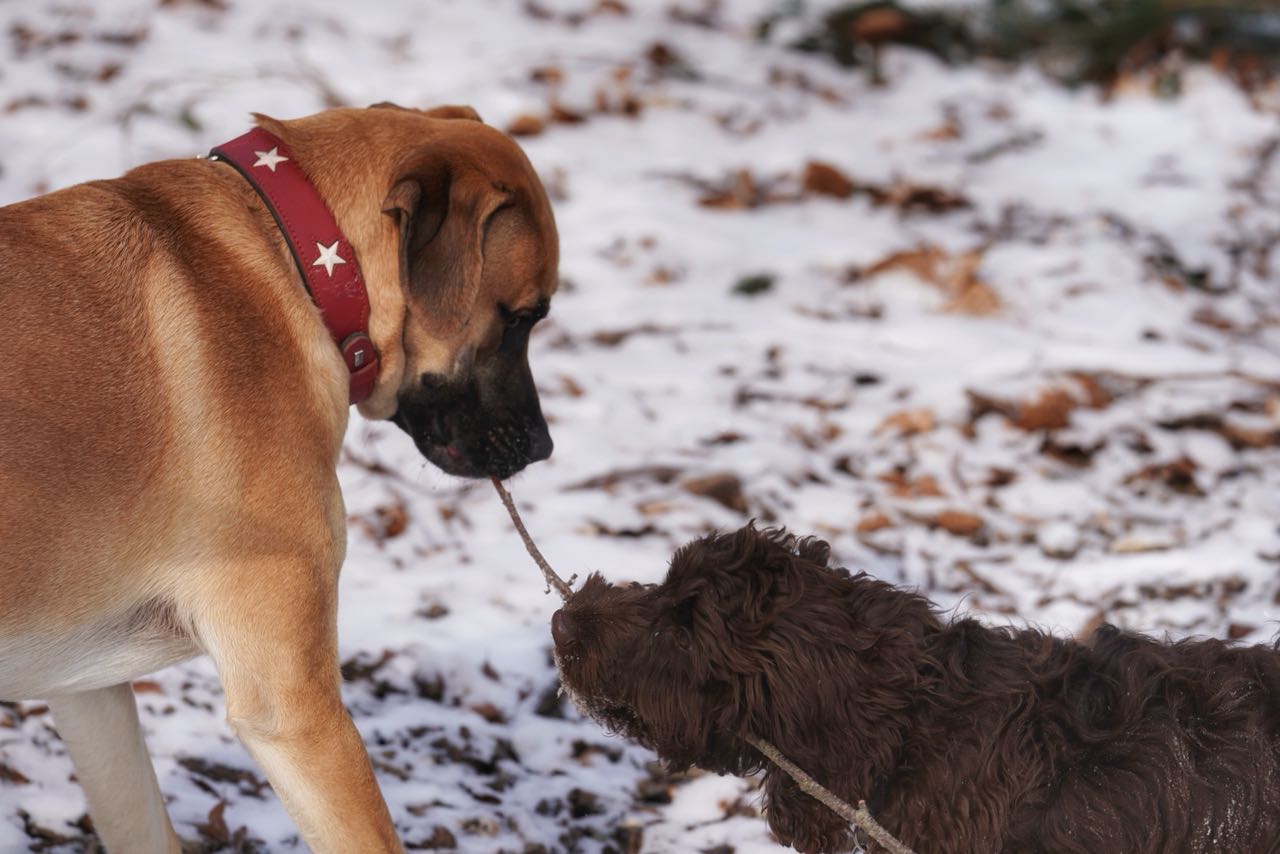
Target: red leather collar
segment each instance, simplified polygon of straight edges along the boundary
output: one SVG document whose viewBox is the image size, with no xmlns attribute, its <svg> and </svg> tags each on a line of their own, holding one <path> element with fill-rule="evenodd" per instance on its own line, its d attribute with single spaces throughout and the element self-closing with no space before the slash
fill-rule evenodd
<svg viewBox="0 0 1280 854">
<path fill-rule="evenodd" d="M 342 234 L 332 213 L 283 143 L 275 135 L 258 127 L 211 150 L 211 158 L 229 163 L 252 185 L 273 215 L 288 244 L 306 287 L 350 370 L 350 404 L 357 404 L 370 396 L 378 373 L 379 358 L 368 332 L 369 300 L 353 248 Z"/>
</svg>

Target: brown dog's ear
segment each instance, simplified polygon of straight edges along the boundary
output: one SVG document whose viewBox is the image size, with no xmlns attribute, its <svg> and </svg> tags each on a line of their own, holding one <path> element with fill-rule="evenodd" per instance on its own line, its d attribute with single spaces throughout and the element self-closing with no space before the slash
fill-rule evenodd
<svg viewBox="0 0 1280 854">
<path fill-rule="evenodd" d="M 508 201 L 508 196 L 483 177 L 475 174 L 451 175 L 442 165 L 433 169 L 419 170 L 398 179 L 383 202 L 383 212 L 397 218 L 400 231 L 400 275 L 412 301 L 421 304 L 426 321 L 435 333 L 446 337 L 456 333 L 465 325 L 479 294 L 483 264 L 484 239 L 489 218 Z"/>
<path fill-rule="evenodd" d="M 449 119 L 459 119 L 483 122 L 478 113 L 471 106 L 459 105 L 445 105 L 425 110 L 420 110 L 413 108 L 407 108 L 392 102 L 384 101 L 370 105 L 369 109 L 392 109 L 417 112 L 432 118 Z"/>
<path fill-rule="evenodd" d="M 851 827 L 842 817 L 807 793 L 784 771 L 770 764 L 766 767 L 763 786 L 764 792 L 765 815 L 768 825 L 780 842 L 802 852 L 853 851 L 856 838 Z M 829 780 L 822 781 L 829 787 L 837 786 L 837 781 Z"/>
<path fill-rule="evenodd" d="M 431 109 L 423 110 L 424 114 L 432 118 L 469 120 L 483 123 L 483 119 L 472 107 L 464 105 L 443 105 Z"/>
</svg>

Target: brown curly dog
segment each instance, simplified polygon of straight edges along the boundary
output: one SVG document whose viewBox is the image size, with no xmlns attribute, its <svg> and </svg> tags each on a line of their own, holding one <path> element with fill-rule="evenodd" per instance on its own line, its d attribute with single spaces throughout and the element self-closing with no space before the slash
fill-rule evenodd
<svg viewBox="0 0 1280 854">
<path fill-rule="evenodd" d="M 768 824 L 780 840 L 804 852 L 845 851 L 856 843 L 849 827 L 743 742 L 745 734 L 765 738 L 846 801 L 864 799 L 883 826 L 919 852 L 1280 852 L 1280 654 L 1273 647 L 1238 647 L 1216 640 L 1164 643 L 1104 626 L 1087 643 L 1061 639 L 1032 629 L 992 628 L 971 619 L 945 620 L 926 599 L 867 576 L 829 567 L 827 543 L 748 526 L 732 534 L 707 536 L 678 550 L 662 585 L 613 586 L 595 573 L 551 621 L 562 681 L 581 709 L 606 726 L 649 747 L 678 768 L 694 764 L 720 773 L 747 774 L 762 770 Z"/>
</svg>

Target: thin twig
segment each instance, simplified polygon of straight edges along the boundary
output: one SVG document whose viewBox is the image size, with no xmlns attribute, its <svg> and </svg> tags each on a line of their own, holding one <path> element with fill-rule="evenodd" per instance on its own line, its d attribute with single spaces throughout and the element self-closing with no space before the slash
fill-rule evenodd
<svg viewBox="0 0 1280 854">
<path fill-rule="evenodd" d="M 519 514 L 509 493 L 497 477 L 492 477 L 491 480 L 498 494 L 506 508 L 529 554 L 541 570 L 548 584 L 548 593 L 553 586 L 565 602 L 569 601 L 573 592 L 570 586 L 577 576 L 571 576 L 568 583 L 561 579 L 541 554 L 528 532 Z"/>
<path fill-rule="evenodd" d="M 851 823 L 863 830 L 874 840 L 892 854 L 913 854 L 910 848 L 899 841 L 872 817 L 863 799 L 855 809 L 824 787 L 784 756 L 769 741 L 746 735 L 745 740 L 762 753 L 771 761 L 793 778 L 802 790 L 828 807 Z"/>
</svg>

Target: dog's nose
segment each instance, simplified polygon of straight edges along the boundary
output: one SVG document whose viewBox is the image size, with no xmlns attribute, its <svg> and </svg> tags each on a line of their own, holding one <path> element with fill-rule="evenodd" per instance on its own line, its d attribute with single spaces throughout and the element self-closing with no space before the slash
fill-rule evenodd
<svg viewBox="0 0 1280 854">
<path fill-rule="evenodd" d="M 565 613 L 564 609 L 559 609 L 553 615 L 551 622 L 551 629 L 554 641 L 558 646 L 567 644 L 572 640 L 573 634 L 573 621 L 572 617 Z"/>
<path fill-rule="evenodd" d="M 547 427 L 544 423 L 530 432 L 530 449 L 529 453 L 530 463 L 545 460 L 551 456 L 554 445 Z"/>
</svg>

